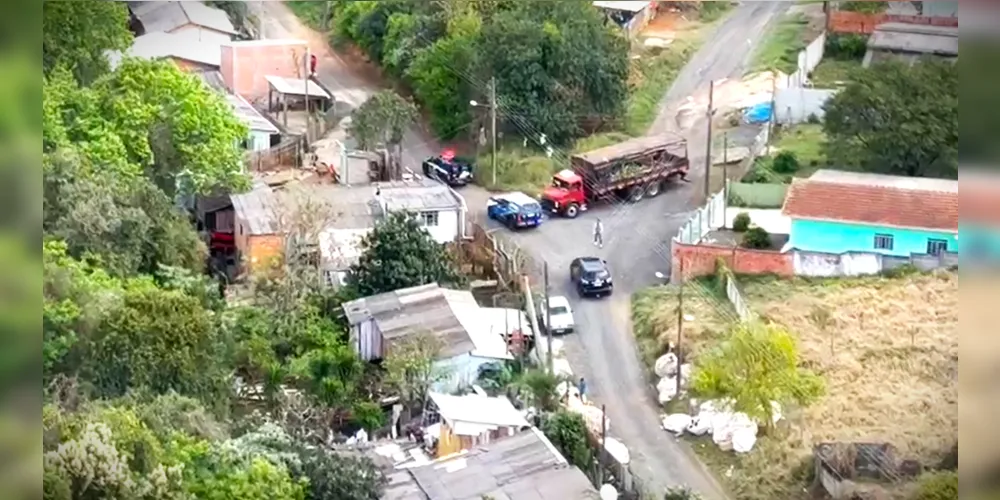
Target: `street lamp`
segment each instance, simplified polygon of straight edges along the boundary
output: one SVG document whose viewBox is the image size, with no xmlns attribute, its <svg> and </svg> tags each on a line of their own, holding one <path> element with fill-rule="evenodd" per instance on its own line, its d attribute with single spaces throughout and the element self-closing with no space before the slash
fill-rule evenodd
<svg viewBox="0 0 1000 500">
<path fill-rule="evenodd" d="M 495 186 L 497 182 L 497 145 L 496 114 L 496 83 L 495 78 L 491 78 L 490 83 L 490 104 L 482 104 L 473 99 L 469 101 L 470 106 L 475 107 L 484 107 L 490 109 L 491 133 L 491 154 L 492 184 Z"/>
</svg>

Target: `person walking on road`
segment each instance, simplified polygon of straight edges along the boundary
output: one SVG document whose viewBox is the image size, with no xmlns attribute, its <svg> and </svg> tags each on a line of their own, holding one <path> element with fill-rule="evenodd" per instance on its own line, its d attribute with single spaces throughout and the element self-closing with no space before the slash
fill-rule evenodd
<svg viewBox="0 0 1000 500">
<path fill-rule="evenodd" d="M 578 390 L 580 397 L 581 401 L 587 402 L 586 395 L 587 386 L 585 380 L 582 376 L 578 383 Z"/>
<path fill-rule="evenodd" d="M 595 223 L 593 238 L 594 238 L 593 242 L 595 246 L 598 246 L 598 248 L 603 248 L 603 225 L 601 219 L 598 217 Z"/>
</svg>

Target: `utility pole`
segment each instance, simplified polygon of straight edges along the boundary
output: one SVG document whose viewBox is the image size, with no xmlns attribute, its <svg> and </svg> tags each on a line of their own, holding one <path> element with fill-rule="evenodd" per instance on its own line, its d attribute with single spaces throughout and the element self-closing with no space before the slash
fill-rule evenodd
<svg viewBox="0 0 1000 500">
<path fill-rule="evenodd" d="M 305 75 L 304 82 L 305 105 L 306 115 L 306 138 L 307 144 L 311 142 L 312 129 L 311 124 L 312 123 L 310 109 L 309 86 L 310 74 L 309 69 L 310 53 L 307 45 L 305 52 L 305 55 L 303 59 L 303 74 Z"/>
<path fill-rule="evenodd" d="M 771 109 L 771 113 L 767 128 L 768 133 L 767 136 L 767 140 L 765 144 L 765 153 L 770 153 L 770 145 L 773 139 L 774 125 L 776 118 L 776 107 L 777 75 L 777 70 L 772 70 L 772 88 Z"/>
<path fill-rule="evenodd" d="M 714 80 L 710 82 L 709 99 L 707 113 L 707 135 L 706 146 L 705 169 L 704 194 L 707 201 L 710 194 L 710 184 L 712 161 L 712 135 L 714 112 L 713 103 L 714 105 Z"/>
<path fill-rule="evenodd" d="M 552 347 L 552 341 L 551 318 L 549 299 L 550 298 L 549 277 L 547 261 L 543 262 L 544 286 L 544 296 L 545 320 L 545 324 L 547 344 L 547 355 L 546 359 L 547 363 L 547 367 L 550 374 L 554 374 Z"/>
<path fill-rule="evenodd" d="M 678 292 L 677 334 L 676 354 L 677 360 L 676 387 L 676 397 L 679 397 L 681 393 L 681 375 L 682 353 L 681 345 L 683 338 L 683 294 L 685 277 L 684 270 L 684 260 L 682 257 L 679 264 L 680 266 Z"/>
<path fill-rule="evenodd" d="M 497 126 L 496 115 L 497 111 L 496 90 L 496 81 L 495 77 L 491 77 L 490 84 L 490 103 L 489 107 L 490 111 L 491 129 L 491 156 L 492 184 L 495 186 L 497 182 Z"/>
</svg>

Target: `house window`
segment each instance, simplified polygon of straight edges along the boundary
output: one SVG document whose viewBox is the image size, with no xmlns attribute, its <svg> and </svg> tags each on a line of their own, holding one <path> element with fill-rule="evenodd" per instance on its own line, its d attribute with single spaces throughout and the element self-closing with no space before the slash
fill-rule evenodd
<svg viewBox="0 0 1000 500">
<path fill-rule="evenodd" d="M 948 244 L 947 240 L 935 239 L 927 239 L 927 253 L 931 255 L 939 255 L 948 251 Z"/>
<path fill-rule="evenodd" d="M 874 248 L 880 250 L 893 250 L 893 235 L 887 234 L 876 234 L 874 237 Z"/>
<path fill-rule="evenodd" d="M 438 212 L 421 212 L 419 220 L 421 226 L 428 227 L 434 227 L 438 226 L 439 222 L 439 216 Z"/>
</svg>

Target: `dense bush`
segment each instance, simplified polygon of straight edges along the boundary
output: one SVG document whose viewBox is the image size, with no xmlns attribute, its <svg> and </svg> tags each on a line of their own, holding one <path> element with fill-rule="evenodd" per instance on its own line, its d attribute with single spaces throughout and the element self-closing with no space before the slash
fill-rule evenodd
<svg viewBox="0 0 1000 500">
<path fill-rule="evenodd" d="M 750 227 L 751 223 L 751 219 L 748 213 L 742 212 L 733 218 L 733 230 L 737 232 L 743 232 L 747 231 Z"/>
<path fill-rule="evenodd" d="M 958 489 L 958 476 L 956 472 L 952 471 L 945 471 L 943 472 L 929 473 L 921 477 L 920 486 L 913 500 L 958 500 L 959 496 Z"/>
<path fill-rule="evenodd" d="M 859 34 L 853 34 L 849 33 L 841 34 L 828 33 L 825 44 L 823 57 L 840 60 L 860 60 L 864 58 L 867 48 L 868 36 Z"/>
<path fill-rule="evenodd" d="M 764 229 L 760 227 L 754 227 L 747 230 L 743 235 L 741 245 L 746 248 L 755 249 L 766 249 L 770 247 L 771 243 L 769 233 Z"/>
<path fill-rule="evenodd" d="M 390 72 L 403 78 L 412 88 L 416 98 L 431 114 L 431 125 L 442 138 L 451 138 L 466 131 L 473 116 L 469 100 L 486 101 L 490 77 L 496 77 L 501 126 L 532 137 L 542 130 L 551 141 L 564 142 L 581 133 L 576 123 L 586 117 L 611 122 L 622 114 L 627 95 L 628 43 L 589 3 L 565 2 L 473 2 L 462 8 L 451 8 L 444 3 L 385 0 L 370 2 L 334 1 L 332 11 L 336 36 L 347 37 Z"/>
<path fill-rule="evenodd" d="M 800 166 L 798 159 L 795 153 L 790 151 L 780 151 L 775 157 L 772 162 L 772 171 L 783 174 L 793 174 L 799 170 Z"/>
</svg>

